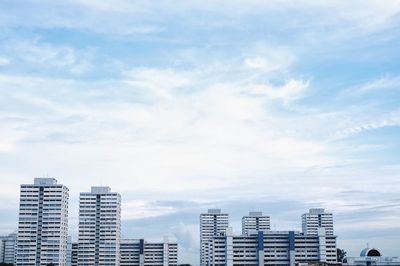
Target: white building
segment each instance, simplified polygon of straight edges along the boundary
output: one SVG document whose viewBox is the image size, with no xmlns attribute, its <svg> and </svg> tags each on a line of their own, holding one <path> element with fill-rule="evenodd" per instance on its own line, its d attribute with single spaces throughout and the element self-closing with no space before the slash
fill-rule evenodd
<svg viewBox="0 0 400 266">
<path fill-rule="evenodd" d="M 66 262 L 66 266 L 71 266 L 72 256 L 71 258 L 72 254 L 72 238 L 73 237 L 69 236 L 67 238 L 67 249 Z"/>
<path fill-rule="evenodd" d="M 255 233 L 259 231 L 267 231 L 271 229 L 270 226 L 270 217 L 265 215 L 264 216 L 262 212 L 249 212 L 249 215 L 242 218 L 242 233 L 243 235 L 247 235 Z"/>
<path fill-rule="evenodd" d="M 61 184 L 57 184 L 57 180 L 53 178 L 34 178 L 34 184 L 21 184 L 19 215 L 18 231 L 16 251 L 16 265 L 27 266 L 31 266 L 46 265 L 52 263 L 58 266 L 65 266 L 66 262 L 68 221 L 68 206 L 69 192 L 67 187 Z"/>
<path fill-rule="evenodd" d="M 81 266 L 120 266 L 120 254 L 119 249 L 120 245 L 121 225 L 121 197 L 119 193 L 111 192 L 110 187 L 92 187 L 90 192 L 86 192 L 80 193 L 79 210 L 79 219 L 78 264 Z"/>
<path fill-rule="evenodd" d="M 18 234 L 14 233 L 6 236 L 0 236 L 0 263 L 16 264 L 15 263 L 15 249 L 16 245 L 17 235 Z"/>
<path fill-rule="evenodd" d="M 142 239 L 123 239 L 120 246 L 121 260 L 120 266 L 178 266 L 178 243 L 169 243 L 167 239 L 164 240 L 164 242 L 156 243 L 147 242 Z"/>
<path fill-rule="evenodd" d="M 333 217 L 332 213 L 327 213 L 324 209 L 320 208 L 316 208 L 314 209 L 310 209 L 309 212 L 302 215 L 302 231 L 304 234 L 311 235 L 317 235 L 318 233 L 318 228 L 325 228 L 326 234 L 329 235 L 334 235 L 333 224 Z"/>
<path fill-rule="evenodd" d="M 202 266 L 206 265 L 207 261 L 209 246 L 209 240 L 216 236 L 224 233 L 229 225 L 229 215 L 225 213 L 221 213 L 221 209 L 209 209 L 207 213 L 200 214 L 200 265 Z"/>
<path fill-rule="evenodd" d="M 321 228 L 317 235 L 305 235 L 301 233 L 292 231 L 260 231 L 256 234 L 252 235 L 248 235 L 234 236 L 229 228 L 225 235 L 216 236 L 209 240 L 209 252 L 206 263 L 207 265 L 217 266 L 250 265 L 254 266 L 273 265 L 283 265 L 287 266 L 304 265 L 315 263 L 327 264 L 336 263 L 336 237 L 334 236 L 325 234 L 325 229 Z"/>
<path fill-rule="evenodd" d="M 360 256 L 361 257 L 349 257 L 345 258 L 345 261 L 343 265 L 356 266 L 400 266 L 400 257 L 390 257 L 382 256 L 381 252 L 378 250 L 374 248 L 366 248 L 361 251 Z"/>
<path fill-rule="evenodd" d="M 74 243 L 74 241 L 71 245 L 71 256 L 70 254 L 71 260 L 71 266 L 78 266 L 78 243 Z"/>
</svg>

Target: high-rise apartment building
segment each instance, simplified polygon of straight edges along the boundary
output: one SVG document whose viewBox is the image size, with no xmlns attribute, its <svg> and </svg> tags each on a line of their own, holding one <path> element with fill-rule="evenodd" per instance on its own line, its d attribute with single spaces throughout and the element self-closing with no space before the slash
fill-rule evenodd
<svg viewBox="0 0 400 266">
<path fill-rule="evenodd" d="M 202 266 L 207 265 L 207 260 L 209 249 L 209 241 L 215 236 L 219 235 L 224 234 L 226 230 L 229 226 L 229 215 L 226 213 L 221 213 L 221 209 L 209 209 L 207 213 L 200 214 L 200 265 Z"/>
<path fill-rule="evenodd" d="M 68 222 L 68 209 L 69 191 L 67 187 L 61 184 L 57 184 L 57 180 L 53 178 L 34 178 L 34 184 L 22 184 L 20 194 L 19 218 L 16 251 L 16 265 L 27 266 L 44 266 L 50 264 L 58 266 L 66 266 Z"/>
<path fill-rule="evenodd" d="M 317 235 L 318 233 L 318 228 L 325 228 L 326 234 L 329 235 L 334 235 L 333 224 L 333 215 L 334 214 L 325 212 L 325 210 L 321 208 L 313 208 L 315 209 L 310 209 L 309 212 L 302 215 L 302 231 L 304 234 L 311 235 Z"/>
<path fill-rule="evenodd" d="M 92 187 L 90 192 L 80 193 L 79 210 L 79 225 L 78 258 L 78 265 L 83 266 L 120 266 L 120 251 L 121 219 L 121 197 L 119 193 L 114 192 L 108 187 Z"/>
<path fill-rule="evenodd" d="M 249 215 L 242 218 L 242 234 L 244 235 L 255 234 L 260 231 L 267 231 L 271 229 L 270 226 L 270 217 L 265 215 L 264 216 L 262 212 L 249 212 Z"/>
<path fill-rule="evenodd" d="M 15 249 L 16 245 L 17 235 L 18 234 L 14 233 L 6 236 L 0 236 L 0 263 L 16 264 L 15 263 Z"/>
</svg>

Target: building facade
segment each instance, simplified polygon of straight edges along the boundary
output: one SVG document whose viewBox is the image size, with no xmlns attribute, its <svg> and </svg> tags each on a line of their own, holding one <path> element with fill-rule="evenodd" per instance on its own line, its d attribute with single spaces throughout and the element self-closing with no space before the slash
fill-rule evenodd
<svg viewBox="0 0 400 266">
<path fill-rule="evenodd" d="M 71 246 L 71 255 L 70 253 L 71 261 L 71 266 L 78 266 L 78 243 L 72 243 Z"/>
<path fill-rule="evenodd" d="M 17 235 L 18 234 L 14 233 L 6 236 L 0 236 L 0 263 L 16 264 L 15 263 L 15 250 L 17 238 Z"/>
<path fill-rule="evenodd" d="M 236 236 L 228 229 L 225 235 L 216 236 L 209 241 L 209 254 L 206 264 L 214 266 L 223 266 L 246 265 L 252 266 L 275 265 L 288 265 L 292 266 L 299 265 L 306 265 L 314 263 L 329 264 L 336 264 L 336 237 L 331 235 L 326 235 L 325 231 L 322 227 L 316 235 L 305 235 L 301 233 L 292 231 L 259 231 L 257 234 Z"/>
<path fill-rule="evenodd" d="M 72 237 L 70 236 L 68 236 L 67 241 L 67 249 L 66 262 L 66 266 L 71 266 L 72 260 L 72 243 L 73 245 L 72 241 Z"/>
<path fill-rule="evenodd" d="M 202 266 L 207 265 L 208 261 L 207 259 L 209 250 L 209 240 L 216 236 L 224 233 L 229 226 L 229 215 L 226 213 L 222 213 L 220 209 L 209 209 L 207 213 L 200 214 L 200 265 Z"/>
<path fill-rule="evenodd" d="M 267 231 L 271 229 L 270 224 L 270 217 L 265 215 L 264 216 L 262 212 L 249 212 L 249 215 L 242 218 L 242 233 L 243 235 L 247 235 L 259 232 L 260 231 Z"/>
<path fill-rule="evenodd" d="M 178 266 L 178 243 L 169 243 L 167 239 L 164 240 L 164 242 L 156 243 L 152 243 L 144 241 L 144 239 L 123 239 L 120 246 L 121 260 L 120 266 Z"/>
<path fill-rule="evenodd" d="M 92 187 L 90 192 L 80 193 L 79 210 L 79 228 L 78 265 L 83 266 L 120 266 L 120 254 L 119 249 L 120 245 L 121 225 L 121 197 L 119 193 L 114 192 L 108 187 Z"/>
<path fill-rule="evenodd" d="M 333 222 L 333 215 L 334 214 L 325 212 L 325 210 L 321 208 L 313 208 L 315 209 L 310 209 L 309 212 L 302 215 L 302 231 L 304 234 L 311 235 L 317 235 L 318 233 L 318 229 L 321 228 L 325 228 L 326 234 L 329 235 L 334 235 Z"/>
<path fill-rule="evenodd" d="M 382 254 L 378 249 L 372 248 L 367 247 L 360 252 L 360 256 L 358 257 L 347 257 L 343 265 L 356 266 L 400 266 L 400 257 L 390 257 L 382 256 Z"/>
<path fill-rule="evenodd" d="M 16 250 L 16 265 L 27 266 L 31 266 L 46 265 L 51 263 L 58 266 L 65 266 L 66 262 L 68 221 L 68 208 L 69 192 L 67 187 L 61 184 L 57 184 L 57 180 L 53 178 L 34 178 L 34 184 L 25 184 L 21 185 L 20 198 L 19 215 L 18 232 Z"/>
</svg>

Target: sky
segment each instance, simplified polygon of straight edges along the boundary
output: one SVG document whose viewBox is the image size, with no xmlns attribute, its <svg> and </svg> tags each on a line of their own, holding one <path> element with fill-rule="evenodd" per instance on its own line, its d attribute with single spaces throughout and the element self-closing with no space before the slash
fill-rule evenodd
<svg viewBox="0 0 400 266">
<path fill-rule="evenodd" d="M 23 1 L 3 0 L 0 4 L 0 182 L 0 234 L 7 234 L 17 229 L 19 184 L 32 182 L 35 176 L 53 176 L 70 188 L 70 233 L 76 240 L 79 192 L 89 191 L 92 185 L 108 186 L 122 195 L 122 237 L 159 241 L 165 236 L 179 243 L 181 263 L 199 264 L 199 214 L 210 208 L 219 208 L 229 213 L 232 227 L 239 235 L 241 216 L 259 210 L 271 216 L 272 228 L 278 230 L 301 230 L 301 215 L 315 206 L 333 212 L 338 245 L 354 257 L 368 244 L 389 256 L 399 255 L 400 231 L 400 0 L 303 0 L 299 1 L 279 0 L 185 1 L 181 0 L 139 1 L 118 0 L 110 1 L 80 0 L 50 1 Z"/>
</svg>

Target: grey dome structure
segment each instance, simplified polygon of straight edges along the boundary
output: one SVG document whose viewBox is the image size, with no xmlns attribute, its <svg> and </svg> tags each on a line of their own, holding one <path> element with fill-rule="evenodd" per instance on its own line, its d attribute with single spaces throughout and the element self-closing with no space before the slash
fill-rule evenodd
<svg viewBox="0 0 400 266">
<path fill-rule="evenodd" d="M 366 248 L 362 250 L 360 254 L 360 257 L 382 257 L 381 252 L 374 248 Z"/>
</svg>

